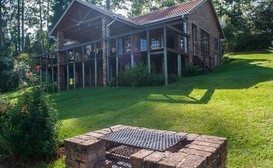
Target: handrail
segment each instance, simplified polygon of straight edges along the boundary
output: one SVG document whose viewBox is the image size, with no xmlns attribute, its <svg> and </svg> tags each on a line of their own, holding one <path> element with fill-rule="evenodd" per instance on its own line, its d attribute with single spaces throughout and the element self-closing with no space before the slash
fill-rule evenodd
<svg viewBox="0 0 273 168">
<path fill-rule="evenodd" d="M 195 48 L 202 53 L 201 54 L 200 57 L 198 53 L 197 56 L 199 59 L 202 55 L 204 57 L 202 59 L 203 63 L 203 71 L 205 71 L 206 64 L 206 60 L 204 59 L 209 58 L 209 66 L 208 66 L 210 70 L 211 68 L 211 58 L 209 54 L 207 52 L 203 51 L 203 50 L 200 46 L 196 45 L 193 41 L 192 43 L 194 48 Z"/>
</svg>

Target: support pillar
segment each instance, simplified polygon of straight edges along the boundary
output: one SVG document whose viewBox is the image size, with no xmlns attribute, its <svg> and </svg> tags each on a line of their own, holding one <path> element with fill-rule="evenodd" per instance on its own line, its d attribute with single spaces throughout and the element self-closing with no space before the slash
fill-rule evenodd
<svg viewBox="0 0 273 168">
<path fill-rule="evenodd" d="M 94 65 L 94 74 L 95 82 L 94 80 L 95 83 L 95 87 L 97 87 L 97 54 L 95 50 L 95 54 Z M 94 46 L 94 48 L 95 48 L 95 47 Z"/>
<path fill-rule="evenodd" d="M 69 65 L 69 59 L 68 52 L 66 49 L 66 55 L 67 59 L 66 63 L 67 61 L 66 69 L 67 67 L 67 90 L 71 89 L 70 88 L 70 78 Z"/>
<path fill-rule="evenodd" d="M 130 38 L 131 40 L 131 45 L 130 43 L 131 47 L 130 45 L 131 49 L 131 67 L 135 66 L 134 65 L 134 53 L 133 49 L 134 47 L 133 40 L 133 36 L 132 34 Z"/>
<path fill-rule="evenodd" d="M 106 51 L 107 53 L 106 40 L 105 42 L 106 36 L 106 19 L 104 15 L 102 18 L 102 55 L 103 53 L 102 58 L 103 74 L 103 86 L 106 87 L 107 85 L 107 61 L 106 59 L 107 55 Z"/>
<path fill-rule="evenodd" d="M 54 94 L 55 90 L 54 83 L 55 85 L 54 76 L 54 58 L 52 54 L 51 61 L 51 73 L 52 87 L 52 91 Z"/>
<path fill-rule="evenodd" d="M 73 63 L 73 79 L 74 91 L 76 88 L 76 65 L 77 64 Z"/>
<path fill-rule="evenodd" d="M 181 44 L 180 46 L 181 40 L 181 36 L 182 35 L 178 34 L 178 45 L 179 51 L 178 49 L 179 53 L 177 56 L 177 71 L 178 77 L 181 77 L 182 71 L 181 55 L 180 53 L 181 51 Z"/>
<path fill-rule="evenodd" d="M 48 54 L 46 57 L 46 73 L 45 71 L 46 75 L 45 73 L 46 81 L 46 89 L 48 93 Z"/>
<path fill-rule="evenodd" d="M 82 47 L 82 76 L 83 88 L 85 88 L 85 64 L 84 51 L 84 47 Z"/>
<path fill-rule="evenodd" d="M 167 31 L 165 26 L 163 32 L 164 36 L 163 34 L 164 38 L 163 40 L 164 44 L 164 73 L 165 81 L 165 85 L 168 85 L 168 73 L 167 58 L 167 35 L 166 31 Z"/>
<path fill-rule="evenodd" d="M 58 87 L 58 91 L 60 91 L 64 89 L 64 67 L 61 67 L 60 63 L 63 58 L 60 57 L 64 56 L 58 52 L 57 55 L 57 79 Z M 57 49 L 58 49 L 62 48 L 64 43 L 64 39 L 63 32 L 57 32 Z"/>
<path fill-rule="evenodd" d="M 118 42 L 118 38 L 116 38 L 116 77 L 120 76 L 119 75 L 119 51 L 118 48 L 119 50 Z M 117 82 L 116 84 L 118 88 L 118 81 L 119 80 L 116 80 Z"/>
<path fill-rule="evenodd" d="M 146 35 L 147 43 L 147 60 L 148 72 L 151 73 L 151 59 L 150 44 L 150 31 L 147 31 Z"/>
<path fill-rule="evenodd" d="M 106 74 L 107 78 L 107 84 L 110 80 L 110 52 L 109 48 L 110 48 L 109 44 L 109 40 L 107 40 L 106 45 L 106 64 L 107 74 L 106 72 L 107 76 Z"/>
<path fill-rule="evenodd" d="M 184 36 L 184 50 L 187 55 L 188 52 L 188 41 L 186 36 Z M 184 24 L 184 33 L 187 34 L 187 23 L 185 19 Z"/>
</svg>

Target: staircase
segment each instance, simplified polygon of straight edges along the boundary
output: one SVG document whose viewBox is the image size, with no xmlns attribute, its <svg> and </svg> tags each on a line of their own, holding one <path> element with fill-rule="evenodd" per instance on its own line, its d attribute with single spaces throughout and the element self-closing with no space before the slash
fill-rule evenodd
<svg viewBox="0 0 273 168">
<path fill-rule="evenodd" d="M 193 43 L 193 45 L 196 50 L 193 55 L 193 64 L 194 66 L 198 66 L 203 69 L 204 72 L 211 72 L 212 70 L 211 71 L 212 65 L 212 57 L 207 53 L 202 50 L 201 47 Z"/>
</svg>

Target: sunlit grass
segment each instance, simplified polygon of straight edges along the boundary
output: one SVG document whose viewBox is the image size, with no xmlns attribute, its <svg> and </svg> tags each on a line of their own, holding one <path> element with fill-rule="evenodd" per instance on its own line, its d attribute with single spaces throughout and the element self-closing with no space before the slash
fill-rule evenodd
<svg viewBox="0 0 273 168">
<path fill-rule="evenodd" d="M 221 136 L 228 138 L 228 167 L 243 167 L 247 168 L 258 167 L 273 167 L 273 75 L 273 54 L 237 54 L 228 56 L 234 61 L 215 68 L 211 74 L 199 76 L 182 78 L 177 82 L 166 87 L 130 88 L 88 88 L 68 91 L 49 95 L 57 103 L 57 107 L 62 125 L 60 132 L 60 138 L 63 139 L 112 125 L 120 124 L 183 132 Z M 39 165 L 38 167 L 65 167 L 62 159 L 50 164 Z M 0 95 L 0 98 L 16 97 L 16 93 L 9 93 L 4 95 Z"/>
</svg>

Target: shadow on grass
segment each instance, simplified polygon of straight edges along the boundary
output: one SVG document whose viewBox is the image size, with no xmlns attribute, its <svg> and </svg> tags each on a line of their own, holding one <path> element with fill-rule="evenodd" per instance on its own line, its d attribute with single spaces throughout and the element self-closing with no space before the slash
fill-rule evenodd
<svg viewBox="0 0 273 168">
<path fill-rule="evenodd" d="M 213 73 L 206 75 L 192 77 L 182 78 L 176 83 L 165 87 L 129 88 L 94 88 L 80 89 L 76 91 L 70 91 L 53 94 L 53 98 L 58 102 L 58 109 L 62 112 L 60 115 L 60 119 L 67 119 L 78 118 L 91 115 L 101 115 L 109 112 L 126 110 L 139 103 L 144 102 L 148 103 L 149 102 L 191 104 L 207 104 L 210 100 L 216 90 L 223 89 L 247 89 L 253 87 L 253 90 L 258 83 L 273 80 L 273 68 L 260 66 L 260 64 L 266 63 L 270 60 L 262 59 L 236 59 L 229 64 L 225 64 L 219 67 L 215 68 Z"/>
</svg>

